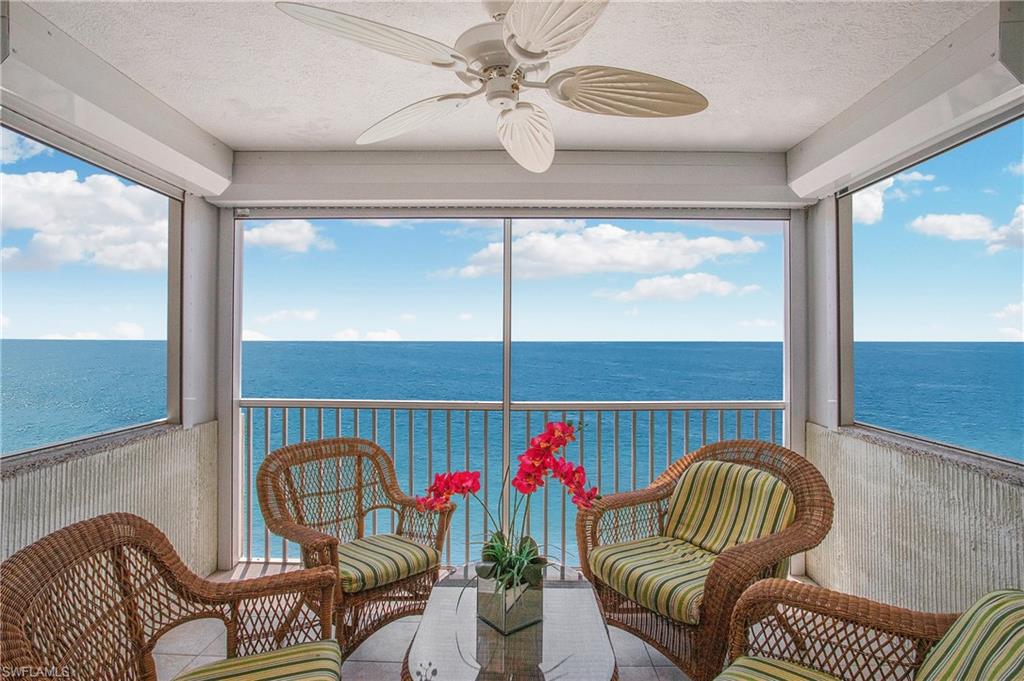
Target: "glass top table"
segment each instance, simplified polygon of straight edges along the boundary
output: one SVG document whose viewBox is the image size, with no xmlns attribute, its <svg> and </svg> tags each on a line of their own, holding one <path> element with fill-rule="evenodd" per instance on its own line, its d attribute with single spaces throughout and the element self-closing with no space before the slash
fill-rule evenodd
<svg viewBox="0 0 1024 681">
<path fill-rule="evenodd" d="M 607 630 L 592 587 L 575 569 L 548 567 L 543 584 L 543 621 L 505 637 L 476 616 L 476 577 L 472 566 L 462 566 L 434 586 L 402 666 L 402 681 L 616 681 L 618 677 L 615 659 Z"/>
</svg>

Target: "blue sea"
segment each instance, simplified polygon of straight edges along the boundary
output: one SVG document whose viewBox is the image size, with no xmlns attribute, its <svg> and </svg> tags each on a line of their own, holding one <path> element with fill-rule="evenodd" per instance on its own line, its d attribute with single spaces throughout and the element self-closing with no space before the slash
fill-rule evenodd
<svg viewBox="0 0 1024 681">
<path fill-rule="evenodd" d="M 1024 343 L 856 343 L 856 420 L 1024 463 Z M 512 396 L 514 401 L 739 400 L 782 400 L 783 355 L 781 343 L 713 342 L 514 342 L 512 350 Z M 163 418 L 165 411 L 165 343 L 152 341 L 6 340 L 0 341 L 0 451 L 7 453 Z M 242 344 L 242 397 L 351 399 L 500 401 L 501 397 L 501 344 L 485 342 L 246 342 Z M 263 408 L 252 410 L 253 431 L 246 436 L 256 470 L 267 450 L 317 433 L 373 436 L 393 454 L 401 486 L 421 492 L 433 471 L 469 466 L 478 469 L 489 461 L 487 484 L 493 501 L 500 492 L 501 413 L 467 412 L 396 412 L 382 410 L 375 418 L 370 410 L 327 412 L 289 410 L 286 430 L 282 410 L 271 410 L 268 431 Z M 592 481 L 605 493 L 646 483 L 688 447 L 734 435 L 738 426 L 745 437 L 753 435 L 754 414 L 716 413 L 622 413 L 617 431 L 614 415 L 576 411 L 563 416 L 584 422 L 585 450 L 573 449 L 572 459 L 582 455 Z M 533 533 L 552 555 L 572 561 L 574 509 L 555 493 L 547 501 L 550 523 L 542 525 L 540 508 L 530 517 Z M 510 424 L 514 455 L 547 418 L 562 418 L 562 413 L 517 413 Z M 482 530 L 477 512 L 456 519 L 451 531 L 456 560 L 466 539 L 476 542 Z M 252 504 L 253 530 L 246 553 L 262 556 L 267 544 L 257 505 Z M 767 411 L 759 413 L 757 437 L 782 441 L 781 417 L 774 427 Z M 602 443 L 601 470 L 596 464 L 598 434 Z M 270 553 L 281 556 L 281 544 L 274 540 Z"/>
</svg>

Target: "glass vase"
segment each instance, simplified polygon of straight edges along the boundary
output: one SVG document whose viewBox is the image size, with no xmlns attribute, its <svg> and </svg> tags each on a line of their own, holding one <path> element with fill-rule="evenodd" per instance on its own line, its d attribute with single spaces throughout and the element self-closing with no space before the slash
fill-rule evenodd
<svg viewBox="0 0 1024 681">
<path fill-rule="evenodd" d="M 493 569 L 493 564 L 481 563 L 477 569 L 477 614 L 478 618 L 502 634 L 507 635 L 541 622 L 543 617 L 543 581 L 539 579 L 533 584 L 522 584 L 514 587 L 506 588 L 496 580 L 489 577 Z"/>
</svg>

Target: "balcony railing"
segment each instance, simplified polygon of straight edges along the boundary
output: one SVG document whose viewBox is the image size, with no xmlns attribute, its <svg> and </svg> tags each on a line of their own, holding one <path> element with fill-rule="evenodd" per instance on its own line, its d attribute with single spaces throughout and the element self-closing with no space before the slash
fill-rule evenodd
<svg viewBox="0 0 1024 681">
<path fill-rule="evenodd" d="M 502 402 L 340 400 L 243 398 L 239 401 L 242 429 L 242 561 L 298 561 L 298 546 L 270 534 L 263 523 L 255 491 L 255 474 L 267 453 L 287 444 L 313 439 L 352 435 L 375 441 L 392 456 L 400 483 L 409 494 L 421 494 L 436 472 L 467 469 L 482 471 L 481 499 L 493 509 L 503 494 L 503 460 L 514 461 L 530 439 L 548 420 L 570 420 L 583 425 L 577 440 L 565 455 L 586 467 L 590 482 L 604 494 L 645 487 L 672 461 L 705 444 L 732 438 L 748 438 L 783 443 L 784 401 L 690 402 L 511 402 L 509 415 L 510 451 L 505 459 Z M 563 564 L 576 564 L 575 509 L 556 482 L 536 494 L 528 525 L 545 554 Z M 450 529 L 444 559 L 447 564 L 465 563 L 479 556 L 485 522 L 481 507 L 471 500 L 460 503 Z M 367 533 L 393 531 L 395 519 L 390 511 L 376 511 L 367 519 Z"/>
</svg>

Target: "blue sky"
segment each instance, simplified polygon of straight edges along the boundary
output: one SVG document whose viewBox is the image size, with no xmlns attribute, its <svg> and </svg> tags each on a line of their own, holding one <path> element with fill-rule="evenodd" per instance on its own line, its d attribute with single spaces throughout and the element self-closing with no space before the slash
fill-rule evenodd
<svg viewBox="0 0 1024 681">
<path fill-rule="evenodd" d="M 520 340 L 781 340 L 783 316 L 782 225 L 776 222 L 609 220 L 524 220 L 514 223 L 513 339 Z M 855 335 L 858 340 L 1008 340 L 1021 338 L 1024 123 L 1019 121 L 858 193 L 855 197 Z M 245 226 L 243 326 L 249 339 L 426 340 L 499 340 L 501 333 L 500 224 L 489 220 L 248 221 Z M 164 338 L 166 333 L 166 198 L 5 130 L 3 134 L 3 336 L 19 338 Z"/>
</svg>

